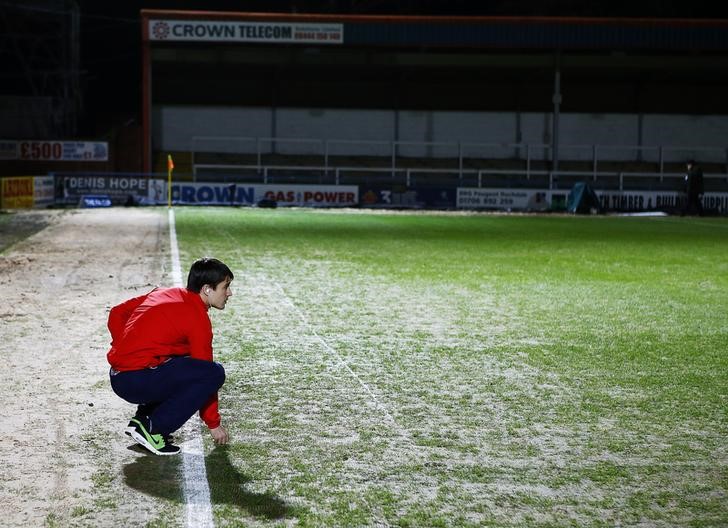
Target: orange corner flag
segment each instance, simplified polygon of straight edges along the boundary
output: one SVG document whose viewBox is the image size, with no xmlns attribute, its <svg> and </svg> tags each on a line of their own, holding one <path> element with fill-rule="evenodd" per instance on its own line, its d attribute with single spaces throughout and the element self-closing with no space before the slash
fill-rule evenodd
<svg viewBox="0 0 728 528">
<path fill-rule="evenodd" d="M 172 170 L 174 169 L 174 165 L 171 154 L 168 154 L 168 158 L 167 162 L 168 168 L 168 180 L 167 185 L 168 203 L 168 207 L 171 208 L 172 204 Z"/>
</svg>

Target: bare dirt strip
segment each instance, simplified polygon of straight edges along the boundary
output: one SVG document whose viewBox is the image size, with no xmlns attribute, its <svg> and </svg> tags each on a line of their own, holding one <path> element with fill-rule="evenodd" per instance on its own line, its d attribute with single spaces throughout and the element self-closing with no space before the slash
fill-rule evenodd
<svg viewBox="0 0 728 528">
<path fill-rule="evenodd" d="M 140 453 L 122 432 L 134 408 L 116 397 L 109 387 L 105 356 L 110 339 L 105 325 L 109 308 L 123 299 L 146 292 L 156 284 L 167 284 L 169 255 L 166 210 L 113 208 L 109 209 L 22 213 L 13 222 L 48 222 L 46 228 L 0 252 L 0 371 L 2 378 L 0 385 L 0 509 L 2 526 L 132 526 L 180 524 L 179 463 Z M 170 485 L 161 489 L 148 486 L 152 471 L 154 483 L 166 478 Z M 6 223 L 4 230 L 19 228 Z"/>
</svg>

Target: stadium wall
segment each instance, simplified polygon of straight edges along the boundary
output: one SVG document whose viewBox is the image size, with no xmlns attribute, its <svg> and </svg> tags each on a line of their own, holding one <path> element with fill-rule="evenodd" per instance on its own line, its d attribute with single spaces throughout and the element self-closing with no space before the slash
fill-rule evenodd
<svg viewBox="0 0 728 528">
<path fill-rule="evenodd" d="M 153 151 L 221 151 L 251 154 L 258 148 L 254 141 L 192 139 L 209 137 L 222 138 L 298 138 L 304 140 L 340 140 L 382 142 L 378 144 L 336 143 L 330 155 L 390 155 L 391 147 L 385 142 L 398 141 L 421 143 L 400 147 L 399 155 L 419 157 L 457 157 L 458 153 L 452 145 L 429 145 L 425 143 L 493 143 L 550 144 L 552 113 L 414 111 L 301 108 L 219 107 L 160 105 L 153 108 Z M 563 156 L 568 159 L 588 161 L 592 155 L 586 149 L 570 152 L 567 145 L 632 146 L 673 146 L 716 149 L 697 156 L 704 162 L 725 163 L 728 144 L 728 115 L 593 114 L 568 113 L 560 115 L 560 144 L 564 146 Z M 321 154 L 321 144 L 313 142 L 281 142 L 275 146 L 277 154 Z M 623 150 L 601 152 L 600 158 L 604 160 L 627 161 Z M 270 153 L 274 147 L 268 142 L 260 146 L 263 153 Z M 665 161 L 684 161 L 685 152 L 673 154 L 676 159 Z"/>
</svg>

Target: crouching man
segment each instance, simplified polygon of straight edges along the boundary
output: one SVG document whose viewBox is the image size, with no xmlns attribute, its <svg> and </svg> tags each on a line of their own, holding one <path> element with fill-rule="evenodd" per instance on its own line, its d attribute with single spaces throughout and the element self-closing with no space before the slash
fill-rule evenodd
<svg viewBox="0 0 728 528">
<path fill-rule="evenodd" d="M 111 349 L 106 356 L 110 364 L 110 380 L 113 391 L 124 400 L 138 405 L 136 413 L 124 431 L 145 448 L 156 455 L 174 455 L 181 449 L 172 443 L 170 436 L 198 411 L 216 443 L 227 444 L 229 437 L 219 416 L 217 392 L 224 383 L 225 373 L 222 365 L 213 361 L 212 341 L 214 337 L 208 311 L 211 306 L 222 311 L 232 293 L 230 287 L 234 275 L 227 266 L 215 258 L 202 258 L 193 263 L 189 272 L 186 288 L 157 288 L 146 294 L 129 300 L 112 308 L 109 314 L 108 327 L 112 337 Z"/>
</svg>

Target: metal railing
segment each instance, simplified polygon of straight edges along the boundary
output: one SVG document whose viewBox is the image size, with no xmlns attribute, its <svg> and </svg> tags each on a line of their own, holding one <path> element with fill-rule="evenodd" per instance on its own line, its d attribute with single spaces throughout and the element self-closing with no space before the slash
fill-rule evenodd
<svg viewBox="0 0 728 528">
<path fill-rule="evenodd" d="M 371 185 L 384 183 L 403 186 L 409 188 L 420 185 L 487 187 L 539 188 L 552 190 L 569 189 L 577 182 L 588 181 L 597 189 L 622 191 L 629 190 L 682 190 L 684 173 L 670 172 L 562 171 L 529 170 L 478 169 L 382 168 L 351 166 L 342 167 L 320 166 L 211 164 L 197 164 L 194 171 L 193 181 L 277 183 L 328 184 L 338 185 L 345 184 Z M 706 191 L 728 191 L 728 174 L 707 172 L 704 176 Z"/>
<path fill-rule="evenodd" d="M 449 160 L 460 173 L 468 172 L 467 162 L 488 160 L 520 162 L 525 172 L 530 173 L 535 162 L 550 162 L 553 154 L 552 145 L 539 143 L 437 142 L 369 140 L 254 137 L 196 136 L 192 138 L 191 158 L 193 167 L 211 165 L 213 157 L 246 155 L 255 157 L 255 164 L 259 167 L 266 165 L 280 165 L 280 163 L 266 163 L 264 156 L 311 156 L 320 157 L 319 164 L 328 169 L 337 169 L 336 157 L 372 157 L 389 163 L 388 169 L 393 171 L 400 170 L 400 159 L 439 160 Z M 706 147 L 667 145 L 653 146 L 625 145 L 566 145 L 559 145 L 561 161 L 588 163 L 592 174 L 599 174 L 603 165 L 610 162 L 654 164 L 657 173 L 664 173 L 669 164 L 680 163 L 692 158 L 700 162 L 722 165 L 728 174 L 728 147 Z"/>
</svg>

